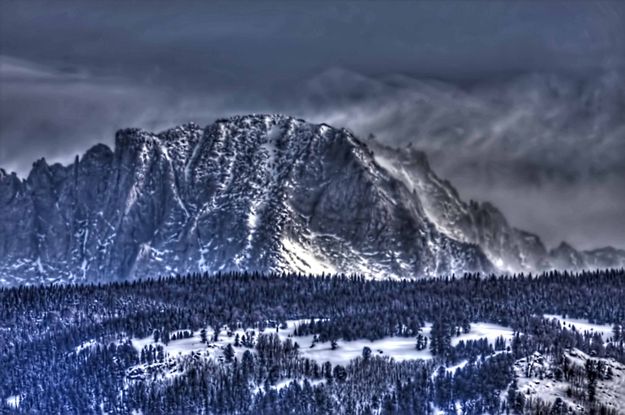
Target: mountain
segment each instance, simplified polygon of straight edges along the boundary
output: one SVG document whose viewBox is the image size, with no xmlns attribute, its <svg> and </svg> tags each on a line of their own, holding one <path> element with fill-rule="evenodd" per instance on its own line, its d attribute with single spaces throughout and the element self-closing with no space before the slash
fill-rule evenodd
<svg viewBox="0 0 625 415">
<path fill-rule="evenodd" d="M 393 150 L 374 141 L 362 142 L 349 131 L 279 115 L 251 115 L 219 120 L 203 129 L 193 123 L 155 134 L 139 129 L 125 129 L 116 133 L 114 149 L 98 144 L 68 166 L 37 161 L 25 181 L 0 171 L 0 277 L 7 283 L 54 281 L 106 281 L 203 271 L 257 270 L 314 273 L 358 273 L 378 277 L 422 277 L 470 271 L 533 271 L 548 269 L 556 256 L 559 268 L 601 267 L 604 262 L 623 264 L 622 252 L 580 253 L 584 261 L 568 261 L 567 255 L 550 254 L 536 236 L 510 227 L 501 213 L 490 204 L 463 203 L 451 185 L 435 176 L 422 152 Z"/>
<path fill-rule="evenodd" d="M 468 270 L 489 271 L 492 266 L 478 247 L 446 237 L 427 219 L 418 197 L 377 165 L 370 150 L 351 133 L 282 116 L 246 116 L 217 121 L 204 129 L 191 124 L 156 134 L 136 129 L 118 131 L 114 150 L 99 144 L 69 166 L 49 165 L 43 159 L 36 162 L 26 181 L 5 173 L 1 174 L 0 241 L 1 275 L 6 280 L 33 281 L 61 279 L 67 281 L 122 279 L 199 271 L 238 270 L 365 273 L 382 276 L 424 276 Z"/>
</svg>

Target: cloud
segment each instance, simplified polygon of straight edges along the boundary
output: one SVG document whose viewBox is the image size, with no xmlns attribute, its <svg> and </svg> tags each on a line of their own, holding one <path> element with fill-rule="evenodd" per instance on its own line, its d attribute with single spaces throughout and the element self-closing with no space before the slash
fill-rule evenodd
<svg viewBox="0 0 625 415">
<path fill-rule="evenodd" d="M 140 85 L 124 79 L 100 77 L 73 71 L 67 71 L 5 56 L 0 56 L 0 165 L 10 171 L 16 171 L 22 176 L 27 175 L 32 162 L 44 156 L 51 162 L 67 163 L 90 146 L 100 142 L 112 144 L 114 133 L 117 129 L 136 126 L 158 130 L 177 124 L 190 121 L 200 112 L 204 119 L 209 114 L 220 115 L 220 100 L 218 96 L 201 100 L 187 99 L 157 88 Z"/>
<path fill-rule="evenodd" d="M 453 84 L 394 75 L 381 78 L 370 78 L 347 71 L 334 69 L 315 78 L 300 94 L 305 102 L 302 106 L 312 113 L 312 117 L 351 128 L 361 135 L 373 133 L 383 140 L 399 145 L 411 143 L 429 152 L 444 167 L 450 162 L 459 173 L 476 163 L 517 177 L 522 173 L 513 171 L 531 169 L 541 175 L 527 175 L 528 180 L 556 179 L 563 180 L 623 172 L 625 143 L 625 85 L 623 73 L 608 73 L 586 80 L 550 75 L 534 74 L 497 81 L 484 81 L 469 87 L 459 87 Z M 447 170 L 453 174 L 451 165 Z"/>
</svg>

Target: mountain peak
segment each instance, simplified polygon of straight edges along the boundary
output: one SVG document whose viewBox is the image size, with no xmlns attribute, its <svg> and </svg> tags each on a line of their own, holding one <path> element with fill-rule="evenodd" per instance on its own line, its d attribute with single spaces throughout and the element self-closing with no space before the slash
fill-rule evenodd
<svg viewBox="0 0 625 415">
<path fill-rule="evenodd" d="M 92 158 L 99 158 L 112 155 L 112 151 L 107 145 L 100 143 L 98 143 L 87 150 L 87 151 L 83 157 L 83 159 Z"/>
<path fill-rule="evenodd" d="M 577 251 L 571 245 L 565 241 L 561 241 L 559 245 L 555 248 L 554 247 L 554 251 L 569 252 Z"/>
</svg>

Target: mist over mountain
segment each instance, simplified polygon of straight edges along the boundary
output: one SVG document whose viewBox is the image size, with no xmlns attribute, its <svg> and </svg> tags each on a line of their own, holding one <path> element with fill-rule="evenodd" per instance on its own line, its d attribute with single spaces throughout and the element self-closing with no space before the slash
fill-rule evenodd
<svg viewBox="0 0 625 415">
<path fill-rule="evenodd" d="M 115 137 L 115 149 L 97 144 L 71 165 L 49 164 L 43 159 L 38 160 L 25 181 L 3 171 L 0 176 L 3 197 L 0 206 L 0 276 L 7 282 L 116 280 L 193 272 L 251 270 L 263 272 L 357 273 L 375 277 L 417 278 L 475 271 L 538 272 L 556 266 L 564 270 L 622 266 L 625 256 L 622 250 L 579 252 L 571 248 L 549 253 L 537 236 L 513 228 L 492 204 L 464 203 L 450 183 L 436 177 L 422 152 L 395 149 L 371 140 L 363 142 L 347 130 L 280 115 L 251 115 L 219 120 L 203 129 L 192 123 L 156 134 L 138 129 L 120 130 Z"/>
<path fill-rule="evenodd" d="M 503 210 L 515 225 L 537 232 L 552 246 L 567 238 L 582 247 L 594 247 L 609 244 L 624 247 L 625 223 L 620 219 L 625 211 L 625 197 L 621 191 L 625 186 L 625 85 L 621 72 L 605 72 L 589 79 L 538 73 L 470 83 L 463 85 L 399 75 L 371 78 L 350 71 L 333 69 L 317 77 L 307 84 L 304 96 L 313 121 L 324 120 L 334 125 L 347 126 L 364 138 L 373 132 L 377 140 L 395 146 L 411 145 L 426 152 L 438 171 L 453 183 L 465 198 L 491 201 Z"/>
<path fill-rule="evenodd" d="M 400 75 L 385 76 L 380 79 L 366 77 L 350 71 L 336 69 L 325 72 L 308 83 L 308 92 L 303 94 L 314 109 L 331 123 L 348 124 L 359 132 L 379 131 L 384 141 L 393 144 L 411 144 L 448 163 L 462 164 L 469 161 L 464 158 L 481 157 L 485 163 L 508 165 L 503 172 L 507 179 L 520 179 L 538 183 L 551 178 L 563 181 L 623 173 L 625 169 L 616 150 L 625 150 L 625 83 L 619 73 L 604 73 L 599 77 L 585 80 L 545 74 L 533 74 L 460 86 L 433 80 L 422 80 Z M 517 170 L 528 167 L 534 168 L 521 175 Z M 531 165 L 524 160 L 534 160 Z"/>
</svg>

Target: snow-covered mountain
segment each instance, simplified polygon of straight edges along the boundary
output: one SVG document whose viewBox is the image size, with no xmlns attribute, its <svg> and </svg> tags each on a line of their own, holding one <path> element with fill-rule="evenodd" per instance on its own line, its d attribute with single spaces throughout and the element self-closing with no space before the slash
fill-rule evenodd
<svg viewBox="0 0 625 415">
<path fill-rule="evenodd" d="M 422 153 L 400 151 L 358 140 L 351 132 L 280 115 L 251 115 L 219 120 L 203 129 L 192 123 L 156 134 L 134 128 L 117 132 L 114 150 L 98 144 L 68 166 L 37 161 L 26 180 L 0 170 L 0 278 L 9 283 L 55 281 L 115 280 L 201 271 L 237 270 L 363 273 L 370 276 L 422 277 L 467 271 L 534 270 L 550 268 L 551 257 L 537 237 L 509 227 L 503 215 L 489 204 L 464 204 L 450 184 L 436 177 Z M 621 251 L 600 254 L 582 253 L 584 263 L 558 263 L 558 267 L 601 266 L 604 257 L 624 263 Z"/>
</svg>

